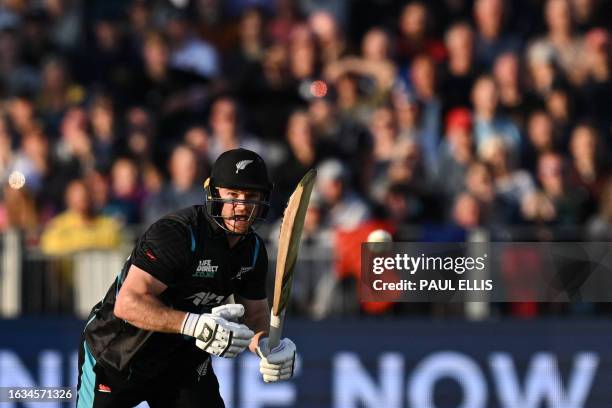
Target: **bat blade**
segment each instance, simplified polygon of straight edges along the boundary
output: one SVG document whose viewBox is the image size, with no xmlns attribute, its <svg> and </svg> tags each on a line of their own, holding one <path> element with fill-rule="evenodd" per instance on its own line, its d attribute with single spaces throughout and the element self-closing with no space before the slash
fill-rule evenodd
<svg viewBox="0 0 612 408">
<path fill-rule="evenodd" d="M 273 348 L 280 338 L 282 319 L 290 297 L 294 270 L 298 256 L 301 237 L 306 213 L 316 177 L 316 171 L 312 169 L 306 173 L 289 199 L 283 218 L 280 230 L 275 277 L 274 294 L 271 315 L 271 321 L 269 345 Z"/>
</svg>

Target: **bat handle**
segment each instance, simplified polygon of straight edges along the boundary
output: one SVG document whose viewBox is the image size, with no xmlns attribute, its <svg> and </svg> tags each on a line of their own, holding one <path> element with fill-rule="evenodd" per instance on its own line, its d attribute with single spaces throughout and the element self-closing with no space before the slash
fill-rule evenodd
<svg viewBox="0 0 612 408">
<path fill-rule="evenodd" d="M 283 321 L 284 317 L 284 311 L 278 316 L 274 315 L 271 311 L 270 320 L 270 325 L 268 339 L 268 345 L 269 351 L 275 348 L 279 345 L 282 332 Z"/>
</svg>

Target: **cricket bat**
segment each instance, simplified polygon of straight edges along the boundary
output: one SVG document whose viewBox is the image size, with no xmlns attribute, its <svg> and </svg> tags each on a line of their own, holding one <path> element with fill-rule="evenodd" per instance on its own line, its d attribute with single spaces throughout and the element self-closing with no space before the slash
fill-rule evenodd
<svg viewBox="0 0 612 408">
<path fill-rule="evenodd" d="M 292 194 L 285 209 L 280 231 L 275 277 L 274 294 L 270 320 L 268 343 L 269 351 L 277 347 L 280 341 L 285 312 L 291 292 L 294 269 L 297 260 L 302 232 L 307 209 L 316 177 L 316 171 L 312 169 L 305 174 Z"/>
</svg>

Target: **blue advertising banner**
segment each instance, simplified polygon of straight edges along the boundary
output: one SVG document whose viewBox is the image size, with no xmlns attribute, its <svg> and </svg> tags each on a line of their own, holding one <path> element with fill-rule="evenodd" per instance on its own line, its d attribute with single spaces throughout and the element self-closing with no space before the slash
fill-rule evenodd
<svg viewBox="0 0 612 408">
<path fill-rule="evenodd" d="M 407 320 L 384 319 L 311 322 L 288 319 L 285 332 L 298 346 L 300 357 L 295 380 L 267 385 L 260 379 L 257 357 L 245 352 L 235 360 L 216 359 L 214 365 L 227 406 L 235 408 L 291 407 L 376 408 L 609 408 L 612 403 L 612 323 L 607 321 L 544 320 L 484 322 Z M 76 351 L 83 323 L 75 320 L 51 319 L 0 320 L 0 387 L 67 387 L 76 385 Z M 70 405 L 57 402 L 21 402 L 0 401 L 0 408 L 28 407 L 62 408 Z"/>
</svg>

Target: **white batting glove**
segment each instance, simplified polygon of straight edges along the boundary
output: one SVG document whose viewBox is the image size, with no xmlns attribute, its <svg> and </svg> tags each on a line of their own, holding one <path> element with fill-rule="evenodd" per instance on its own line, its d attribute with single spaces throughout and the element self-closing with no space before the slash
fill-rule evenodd
<svg viewBox="0 0 612 408">
<path fill-rule="evenodd" d="M 244 314 L 244 307 L 239 304 L 231 304 L 214 308 L 211 314 L 196 314 L 188 313 L 183 323 L 182 330 L 182 334 L 191 336 L 196 338 L 196 346 L 205 351 L 216 356 L 228 358 L 234 358 L 245 349 L 249 345 L 254 333 L 245 325 L 233 322 L 228 320 L 236 320 Z"/>
<path fill-rule="evenodd" d="M 272 382 L 289 379 L 293 376 L 296 357 L 296 346 L 290 339 L 286 338 L 282 339 L 277 347 L 272 350 L 268 350 L 268 338 L 263 338 L 259 343 L 257 349 L 257 353 L 261 359 L 260 362 L 260 372 L 263 376 L 264 382 Z"/>
</svg>

